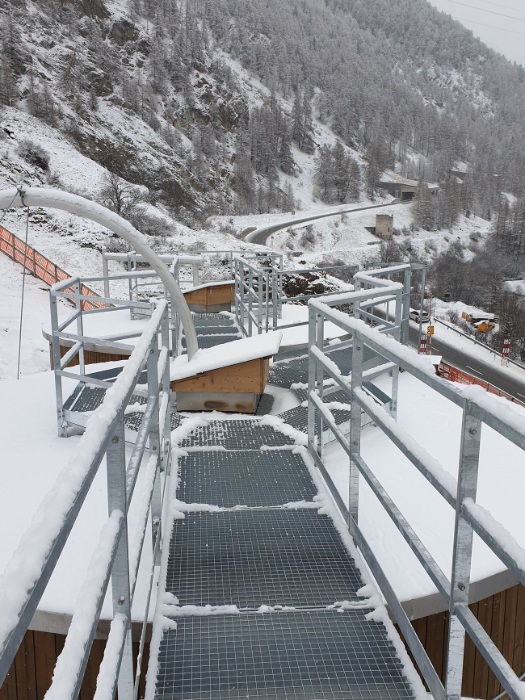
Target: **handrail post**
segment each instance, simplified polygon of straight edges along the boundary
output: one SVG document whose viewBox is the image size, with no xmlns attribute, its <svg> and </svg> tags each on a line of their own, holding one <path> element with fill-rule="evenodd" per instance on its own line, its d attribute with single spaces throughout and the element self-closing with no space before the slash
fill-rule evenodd
<svg viewBox="0 0 525 700">
<path fill-rule="evenodd" d="M 315 331 L 316 335 L 315 344 L 318 349 L 323 353 L 324 347 L 324 324 L 325 320 L 322 315 L 317 314 L 316 318 Z M 324 427 L 324 417 L 321 411 L 317 411 L 316 429 L 318 438 L 318 453 L 320 458 L 323 459 L 324 449 L 323 441 Z M 322 364 L 316 360 L 315 385 L 321 402 L 323 400 L 324 388 L 324 372 Z"/>
<path fill-rule="evenodd" d="M 402 308 L 401 331 L 400 342 L 404 345 L 408 345 L 409 341 L 409 321 L 410 299 L 411 273 L 411 268 L 405 270 L 404 275 L 404 283 L 402 299 Z"/>
<path fill-rule="evenodd" d="M 61 437 L 66 437 L 66 429 L 64 417 L 62 383 L 61 367 L 60 342 L 58 329 L 59 325 L 58 319 L 57 296 L 51 288 L 50 294 L 51 328 L 52 329 L 51 342 L 52 358 L 55 382 L 56 403 L 58 435 Z"/>
<path fill-rule="evenodd" d="M 449 603 L 450 619 L 448 638 L 446 664 L 446 695 L 449 700 L 458 700 L 461 696 L 465 638 L 465 630 L 455 613 L 456 605 L 468 605 L 472 553 L 473 533 L 472 528 L 463 517 L 464 499 L 476 500 L 481 433 L 481 421 L 471 415 L 471 402 L 466 400 L 463 416 L 457 495 L 457 503 L 454 536 L 451 586 Z"/>
<path fill-rule="evenodd" d="M 257 304 L 258 308 L 257 317 L 257 333 L 260 335 L 263 331 L 264 306 L 263 297 L 263 287 L 265 280 L 264 272 L 261 268 L 259 272 L 256 276 L 258 286 L 257 293 Z"/>
<path fill-rule="evenodd" d="M 156 469 L 151 506 L 152 538 L 152 548 L 154 548 L 157 535 L 161 536 L 161 506 L 160 463 L 161 445 L 159 419 L 159 400 L 151 418 L 148 435 L 150 454 L 156 456 Z M 159 397 L 159 387 L 158 364 L 159 355 L 158 350 L 158 336 L 156 335 L 150 349 L 147 364 L 148 390 L 148 397 L 150 401 L 155 400 Z M 160 565 L 160 551 L 158 551 L 155 565 Z"/>
<path fill-rule="evenodd" d="M 76 326 L 77 326 L 77 334 L 81 339 L 84 335 L 83 328 L 83 303 L 81 299 L 82 289 L 82 283 L 79 277 L 74 287 L 77 295 L 75 306 L 78 314 Z M 85 376 L 85 365 L 84 342 L 81 342 L 81 347 L 79 351 L 79 371 L 81 376 Z"/>
<path fill-rule="evenodd" d="M 315 391 L 316 379 L 316 367 L 317 361 L 313 354 L 309 351 L 308 368 L 308 445 L 310 450 L 316 450 L 315 439 L 315 416 L 316 408 L 311 398 L 311 393 Z M 317 314 L 313 309 L 309 309 L 309 348 L 317 345 L 316 331 L 317 327 Z"/>
<path fill-rule="evenodd" d="M 109 515 L 117 509 L 125 515 L 125 521 L 117 549 L 111 577 L 113 609 L 114 616 L 122 613 L 127 619 L 127 628 L 118 680 L 118 695 L 121 700 L 129 700 L 133 698 L 134 679 L 132 650 L 129 557 L 127 523 L 126 465 L 125 450 L 124 417 L 121 408 L 115 430 L 109 440 L 107 452 L 107 473 L 108 511 Z"/>
<path fill-rule="evenodd" d="M 402 341 L 403 333 L 402 325 L 403 319 L 403 291 L 400 289 L 395 291 L 395 326 L 394 337 L 398 342 Z M 399 391 L 399 368 L 396 364 L 392 370 L 392 397 L 390 405 L 390 412 L 393 418 L 397 420 L 398 397 Z"/>
<path fill-rule="evenodd" d="M 165 366 L 161 379 L 161 384 L 162 394 L 167 397 L 168 405 L 168 409 L 165 418 L 164 425 L 160 427 L 162 434 L 162 448 L 160 457 L 162 466 L 166 474 L 169 474 L 170 462 L 169 458 L 171 442 L 171 419 L 172 401 L 170 377 L 170 357 L 171 357 L 169 345 L 170 334 L 169 323 L 169 308 L 161 321 L 161 339 L 162 347 L 166 348 L 168 352 L 168 361 Z"/>
<path fill-rule="evenodd" d="M 102 275 L 104 279 L 103 281 L 104 297 L 106 298 L 110 298 L 109 273 L 109 269 L 107 257 L 106 258 L 107 253 L 107 249 L 104 245 L 101 252 L 102 256 Z"/>
<path fill-rule="evenodd" d="M 358 521 L 359 503 L 359 471 L 352 455 L 360 456 L 361 438 L 361 408 L 355 396 L 356 389 L 361 389 L 362 383 L 363 345 L 363 339 L 354 332 L 352 342 L 351 400 L 350 427 L 350 432 L 349 439 L 351 456 L 349 462 L 349 496 L 348 525 L 352 533 L 352 519 L 357 523 Z"/>
</svg>

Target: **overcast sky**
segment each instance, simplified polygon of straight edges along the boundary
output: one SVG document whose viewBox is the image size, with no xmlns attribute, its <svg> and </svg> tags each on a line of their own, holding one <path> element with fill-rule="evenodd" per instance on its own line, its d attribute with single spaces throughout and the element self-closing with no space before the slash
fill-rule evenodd
<svg viewBox="0 0 525 700">
<path fill-rule="evenodd" d="M 494 0 L 428 0 L 431 4 L 455 18 L 467 27 L 487 45 L 506 56 L 509 60 L 521 63 L 525 68 L 525 0 L 502 0 L 498 3 Z"/>
</svg>

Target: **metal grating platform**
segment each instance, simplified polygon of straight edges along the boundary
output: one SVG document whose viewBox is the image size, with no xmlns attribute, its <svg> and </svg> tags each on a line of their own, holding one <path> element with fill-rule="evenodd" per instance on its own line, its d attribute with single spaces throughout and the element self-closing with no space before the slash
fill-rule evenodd
<svg viewBox="0 0 525 700">
<path fill-rule="evenodd" d="M 196 328 L 208 326 L 236 326 L 235 318 L 230 315 L 223 315 L 220 313 L 201 314 L 193 313 L 192 317 Z"/>
<path fill-rule="evenodd" d="M 79 413 L 86 413 L 94 411 L 103 401 L 105 395 L 106 389 L 99 387 L 95 387 L 79 383 L 73 392 L 64 404 L 64 409 Z M 132 430 L 138 431 L 142 420 L 143 413 L 139 411 L 127 413 L 124 418 L 125 425 Z M 171 430 L 178 428 L 184 418 L 185 417 L 172 411 L 171 416 Z M 130 401 L 130 405 L 137 404 L 143 405 L 147 403 L 147 398 L 141 395 L 132 395 Z"/>
<path fill-rule="evenodd" d="M 295 510 L 245 511 L 214 513 L 189 513 L 184 520 L 177 520 L 174 525 L 167 568 L 166 590 L 177 596 L 180 605 L 235 605 L 239 607 L 256 609 L 262 606 L 325 607 L 339 601 L 358 600 L 356 593 L 362 585 L 359 571 L 344 546 L 330 519 L 314 510 Z"/>
<path fill-rule="evenodd" d="M 177 490 L 177 499 L 186 503 L 199 503 L 216 505 L 229 508 L 238 505 L 253 507 L 275 506 L 298 501 L 312 501 L 317 492 L 307 467 L 300 454 L 295 454 L 290 450 L 268 450 L 264 451 L 200 451 L 192 452 L 186 457 L 179 457 L 179 486 Z"/>
<path fill-rule="evenodd" d="M 308 408 L 304 406 L 299 406 L 288 410 L 278 415 L 284 420 L 284 421 L 296 429 L 306 434 L 308 431 Z M 331 409 L 331 412 L 335 420 L 337 426 L 341 426 L 350 421 L 350 410 Z"/>
<path fill-rule="evenodd" d="M 236 335 L 230 334 L 208 334 L 206 335 L 198 335 L 198 342 L 199 348 L 207 348 L 214 347 L 218 345 L 241 339 L 241 334 Z M 183 335 L 181 343 L 182 347 L 186 348 L 186 340 Z"/>
<path fill-rule="evenodd" d="M 308 355 L 303 355 L 290 360 L 275 361 L 270 369 L 269 378 L 269 383 L 274 385 L 288 388 L 294 383 L 306 384 L 308 381 Z M 347 376 L 351 373 L 352 365 L 352 347 L 344 347 L 346 348 L 332 350 L 328 357 L 337 365 L 343 376 Z M 370 363 L 378 356 L 366 346 L 364 348 L 364 363 Z"/>
<path fill-rule="evenodd" d="M 206 445 L 223 447 L 229 450 L 259 450 L 263 445 L 270 446 L 279 446 L 294 445 L 296 441 L 267 425 L 262 425 L 259 420 L 214 420 L 206 425 L 198 427 L 178 444 L 181 448 Z"/>
<path fill-rule="evenodd" d="M 414 697 L 405 678 L 393 644 L 387 639 L 384 628 L 380 623 L 366 621 L 363 611 L 334 612 L 313 611 L 275 614 L 230 615 L 184 618 L 177 619 L 177 629 L 165 631 L 160 647 L 156 698 L 164 700 L 215 700 L 219 698 L 271 700 L 382 700 L 389 698 L 408 700 Z"/>
<path fill-rule="evenodd" d="M 234 324 L 214 325 L 210 323 L 203 326 L 199 325 L 195 325 L 197 335 L 199 338 L 210 334 L 215 335 L 231 335 L 237 332 Z"/>
</svg>

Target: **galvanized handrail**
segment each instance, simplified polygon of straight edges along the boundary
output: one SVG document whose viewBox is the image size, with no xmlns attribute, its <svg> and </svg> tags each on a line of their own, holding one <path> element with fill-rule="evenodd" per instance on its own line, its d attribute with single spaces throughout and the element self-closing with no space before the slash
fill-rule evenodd
<svg viewBox="0 0 525 700">
<path fill-rule="evenodd" d="M 136 310 L 141 310 L 144 317 L 152 314 L 152 304 L 148 302 L 134 302 L 103 297 L 98 298 L 104 305 L 100 308 L 86 309 L 82 301 L 86 298 L 82 293 L 86 281 L 93 282 L 101 281 L 98 277 L 82 278 L 77 276 L 53 285 L 50 291 L 51 323 L 51 345 L 55 378 L 58 430 L 59 435 L 66 436 L 69 424 L 79 425 L 78 421 L 85 421 L 84 417 L 73 413 L 64 408 L 64 401 L 62 380 L 66 378 L 107 388 L 109 385 L 107 381 L 86 375 L 85 360 L 85 348 L 91 346 L 102 346 L 113 349 L 117 354 L 131 354 L 134 346 L 121 341 L 138 336 L 141 332 L 126 332 L 109 336 L 103 340 L 85 335 L 84 322 L 86 316 L 97 314 L 112 314 L 123 309 Z M 74 309 L 63 322 L 58 321 L 58 299 L 63 299 L 74 305 Z M 74 358 L 78 358 L 78 372 L 73 372 L 69 367 Z M 114 277 L 114 279 L 129 280 L 131 274 L 123 273 Z M 142 277 L 148 278 L 157 274 L 150 271 L 139 272 Z M 71 345 L 70 349 L 62 356 L 62 345 Z"/>
<path fill-rule="evenodd" d="M 269 320 L 274 292 L 272 285 L 274 279 L 269 271 L 240 257 L 235 257 L 234 262 L 235 296 L 235 314 L 237 322 L 243 334 L 248 337 L 254 335 L 254 329 L 257 335 L 269 330 Z"/>
<path fill-rule="evenodd" d="M 119 698 L 132 700 L 136 683 L 132 660 L 131 637 L 131 608 L 147 523 L 151 518 L 154 556 L 152 566 L 159 565 L 158 544 L 161 537 L 162 486 L 161 471 L 167 478 L 171 459 L 170 430 L 168 302 L 160 300 L 153 314 L 123 370 L 107 393 L 103 402 L 90 418 L 73 456 L 42 503 L 0 579 L 0 597 L 5 614 L 0 623 L 0 684 L 3 682 L 102 462 L 106 459 L 108 492 L 108 517 L 102 528 L 89 571 L 80 593 L 63 651 L 58 659 L 52 684 L 46 697 L 63 700 L 78 696 L 109 580 L 111 578 L 113 618 L 102 669 L 109 697 L 113 697 L 118 680 Z M 124 435 L 124 412 L 146 367 L 147 374 L 147 405 L 134 448 L 127 459 Z M 132 537 L 128 527 L 128 514 L 139 470 L 144 472 L 141 505 Z"/>
<path fill-rule="evenodd" d="M 325 302 L 313 299 L 310 303 L 309 415 L 308 448 L 317 465 L 324 474 L 335 499 L 346 518 L 350 530 L 381 589 L 434 698 L 460 698 L 465 636 L 467 632 L 511 698 L 517 700 L 523 697 L 520 680 L 468 608 L 473 532 L 477 534 L 500 559 L 521 584 L 525 584 L 525 551 L 514 542 L 510 552 L 497 521 L 475 503 L 482 425 L 488 425 L 525 451 L 525 425 L 510 409 L 506 412 L 480 389 L 461 390 L 437 376 L 424 360 L 359 320 L 332 308 L 334 301 L 330 299 Z M 446 685 L 442 684 L 410 622 L 359 526 L 359 474 L 363 477 L 449 606 L 450 620 L 447 655 Z M 463 419 L 458 481 L 449 475 L 434 458 L 416 444 L 410 434 L 399 426 L 392 417 L 374 403 L 362 389 L 362 358 L 365 345 L 387 361 L 406 371 L 462 409 Z M 403 516 L 361 455 L 361 411 L 368 414 L 371 418 L 456 512 L 452 575 L 449 580 Z M 325 426 L 332 431 L 349 458 L 350 470 L 348 505 L 341 497 L 324 466 L 322 440 L 318 439 Z M 352 335 L 353 345 L 351 382 L 347 382 L 340 377 L 323 350 L 324 324 L 328 320 Z M 351 430 L 349 438 L 342 434 L 321 400 L 325 373 L 331 376 L 348 395 L 351 406 Z M 353 305 L 355 315 L 360 302 L 355 297 L 364 294 L 362 290 L 346 294 L 346 303 Z M 373 283 L 381 271 L 367 272 L 366 284 Z M 395 293 L 395 284 L 381 286 Z M 396 326 L 401 313 L 395 308 Z M 397 304 L 404 304 L 405 299 L 397 296 Z M 521 552 L 520 558 L 513 555 L 516 551 Z"/>
</svg>

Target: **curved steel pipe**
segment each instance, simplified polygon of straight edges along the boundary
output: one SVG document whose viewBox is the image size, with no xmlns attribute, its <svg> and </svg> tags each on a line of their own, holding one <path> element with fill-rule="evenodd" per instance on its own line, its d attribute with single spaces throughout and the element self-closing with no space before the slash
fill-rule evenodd
<svg viewBox="0 0 525 700">
<path fill-rule="evenodd" d="M 0 190 L 0 209 L 28 206 L 46 207 L 62 210 L 94 221 L 104 226 L 128 242 L 150 265 L 158 274 L 171 296 L 182 324 L 186 338 L 188 358 L 190 360 L 198 349 L 197 337 L 191 313 L 179 286 L 166 266 L 149 246 L 146 237 L 119 215 L 103 206 L 80 196 L 56 190 L 41 188 L 33 188 L 21 189 Z"/>
</svg>

